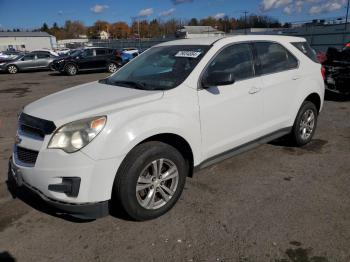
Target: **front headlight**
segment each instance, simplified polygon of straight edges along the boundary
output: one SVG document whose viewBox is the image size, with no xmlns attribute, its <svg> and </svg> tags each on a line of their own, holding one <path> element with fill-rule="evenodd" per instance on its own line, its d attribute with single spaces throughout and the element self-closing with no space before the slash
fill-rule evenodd
<svg viewBox="0 0 350 262">
<path fill-rule="evenodd" d="M 51 139 L 49 143 L 48 148 L 52 148 L 61 149 L 68 153 L 72 153 L 79 150 L 88 144 L 101 132 L 105 125 L 107 118 L 104 116 L 100 117 L 97 117 L 80 120 L 69 123 L 59 128 L 54 134 Z"/>
</svg>

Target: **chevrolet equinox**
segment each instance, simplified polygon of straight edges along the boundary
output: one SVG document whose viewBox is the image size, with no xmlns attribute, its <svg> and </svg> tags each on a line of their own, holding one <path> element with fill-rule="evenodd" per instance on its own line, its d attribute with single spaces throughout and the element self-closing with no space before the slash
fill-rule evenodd
<svg viewBox="0 0 350 262">
<path fill-rule="evenodd" d="M 185 39 L 162 43 L 149 49 L 106 79 L 73 87 L 45 97 L 26 106 L 19 116 L 17 135 L 12 156 L 10 160 L 9 179 L 18 185 L 29 188 L 61 212 L 81 218 L 97 218 L 108 214 L 111 208 L 117 207 L 135 220 L 146 220 L 156 218 L 171 209 L 178 200 L 184 187 L 186 178 L 198 169 L 203 168 L 260 144 L 268 142 L 282 136 L 288 137 L 297 146 L 302 146 L 310 142 L 315 132 L 318 115 L 322 107 L 324 98 L 324 84 L 321 65 L 317 62 L 314 52 L 303 38 L 280 36 L 236 36 L 220 38 Z"/>
</svg>

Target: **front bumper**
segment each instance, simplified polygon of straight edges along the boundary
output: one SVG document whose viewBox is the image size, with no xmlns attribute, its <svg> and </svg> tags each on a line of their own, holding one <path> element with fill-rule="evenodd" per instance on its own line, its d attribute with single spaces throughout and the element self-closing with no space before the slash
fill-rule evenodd
<svg viewBox="0 0 350 262">
<path fill-rule="evenodd" d="M 66 153 L 62 150 L 56 149 L 45 149 L 46 141 L 41 145 L 37 147 L 34 145 L 42 143 L 40 142 L 35 143 L 31 140 L 22 136 L 22 140 L 19 146 L 15 144 L 12 157 L 13 159 L 13 166 L 20 171 L 22 179 L 26 183 L 39 190 L 48 198 L 57 200 L 63 202 L 74 204 L 90 203 L 95 202 L 102 202 L 111 198 L 113 185 L 115 176 L 120 163 L 119 159 L 112 159 L 94 160 L 81 151 L 70 154 Z M 81 179 L 78 195 L 74 196 L 53 190 L 50 190 L 49 185 L 57 185 L 63 183 L 64 178 L 77 178 Z M 38 151 L 37 159 L 34 165 L 27 165 L 18 159 L 16 146 L 18 146 Z"/>
<path fill-rule="evenodd" d="M 58 63 L 60 62 L 53 62 L 52 67 L 55 71 L 60 71 L 60 72 L 64 71 L 65 65 L 65 63 L 63 62 Z"/>
<path fill-rule="evenodd" d="M 72 203 L 68 203 L 49 198 L 45 195 L 38 189 L 34 187 L 29 184 L 23 179 L 23 175 L 20 168 L 17 167 L 14 162 L 11 156 L 9 163 L 9 183 L 11 183 L 11 186 L 20 187 L 25 187 L 35 194 L 39 196 L 44 202 L 54 209 L 56 213 L 65 214 L 78 218 L 83 219 L 95 219 L 103 217 L 109 215 L 109 201 L 104 201 L 93 203 L 86 203 L 82 204 Z"/>
</svg>

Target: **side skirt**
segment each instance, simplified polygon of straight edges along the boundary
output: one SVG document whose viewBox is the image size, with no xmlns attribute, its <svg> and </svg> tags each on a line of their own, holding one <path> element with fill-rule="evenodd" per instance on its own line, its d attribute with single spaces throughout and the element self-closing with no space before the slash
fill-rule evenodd
<svg viewBox="0 0 350 262">
<path fill-rule="evenodd" d="M 234 148 L 222 153 L 212 157 L 204 161 L 198 165 L 194 167 L 194 172 L 196 172 L 200 170 L 232 157 L 250 150 L 254 148 L 272 141 L 283 136 L 288 134 L 292 131 L 292 127 L 287 127 L 274 132 L 242 145 Z"/>
</svg>

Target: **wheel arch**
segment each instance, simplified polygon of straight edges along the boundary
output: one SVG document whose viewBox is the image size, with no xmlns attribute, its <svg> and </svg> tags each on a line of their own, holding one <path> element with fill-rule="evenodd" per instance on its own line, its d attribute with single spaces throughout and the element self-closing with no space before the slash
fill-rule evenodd
<svg viewBox="0 0 350 262">
<path fill-rule="evenodd" d="M 162 143 L 168 144 L 172 146 L 178 150 L 183 156 L 185 160 L 186 160 L 189 167 L 189 171 L 188 176 L 192 178 L 193 172 L 194 162 L 194 158 L 193 151 L 189 143 L 182 136 L 172 133 L 160 133 L 147 138 L 143 140 L 136 145 L 137 146 L 146 142 L 153 141 L 164 142 Z"/>
<path fill-rule="evenodd" d="M 318 111 L 318 113 L 319 113 L 321 109 L 321 98 L 319 94 L 315 92 L 310 94 L 304 99 L 304 103 L 305 101 L 309 101 L 313 103 L 313 105 L 314 103 L 316 107 Z"/>
</svg>

